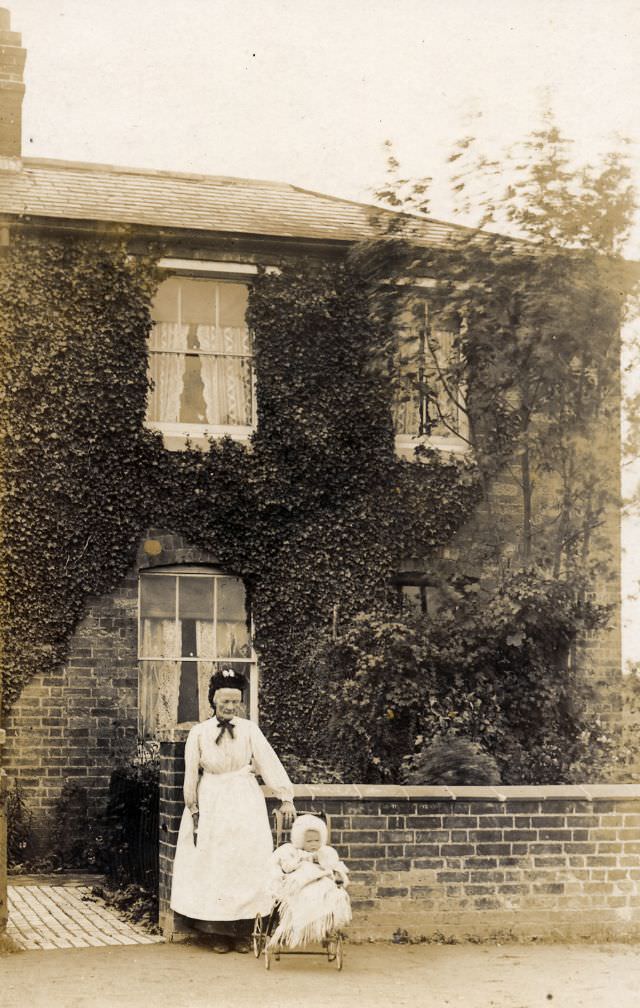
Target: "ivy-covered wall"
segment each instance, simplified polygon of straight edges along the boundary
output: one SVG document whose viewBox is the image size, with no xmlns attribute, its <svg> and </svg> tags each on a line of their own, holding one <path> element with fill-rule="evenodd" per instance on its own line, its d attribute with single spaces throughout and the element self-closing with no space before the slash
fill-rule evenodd
<svg viewBox="0 0 640 1008">
<path fill-rule="evenodd" d="M 292 255 L 280 261 L 281 275 L 261 273 L 251 288 L 249 319 L 255 343 L 258 425 L 249 446 L 222 439 L 205 451 L 171 452 L 143 425 L 147 390 L 146 355 L 150 301 L 159 279 L 155 266 L 158 251 L 112 239 L 15 235 L 0 264 L 0 361 L 5 387 L 0 409 L 1 443 L 3 707 L 9 733 L 8 764 L 42 810 L 51 809 L 66 777 L 83 779 L 99 805 L 114 758 L 135 739 L 137 690 L 135 589 L 141 543 L 150 528 L 178 537 L 195 562 L 211 561 L 244 579 L 250 598 L 260 670 L 261 721 L 280 753 L 303 762 L 321 754 L 327 699 L 314 670 L 313 647 L 333 625 L 346 625 L 356 612 L 388 599 L 391 578 L 405 556 L 428 557 L 450 543 L 478 505 L 479 489 L 473 464 L 426 452 L 419 463 L 396 459 L 391 414 L 393 387 L 389 379 L 392 331 L 383 318 L 372 316 L 370 285 L 353 264 Z M 238 256 L 233 246 L 212 257 Z"/>
<path fill-rule="evenodd" d="M 371 319 L 368 282 L 343 263 L 284 264 L 281 275 L 260 275 L 252 287 L 249 317 L 255 340 L 258 424 L 250 447 L 222 439 L 203 451 L 168 452 L 143 423 L 147 391 L 146 340 L 150 326 L 149 303 L 159 280 L 152 255 L 132 257 L 124 241 L 14 235 L 0 267 L 0 364 L 6 381 L 1 405 L 3 693 L 4 716 L 23 695 L 12 729 L 16 754 L 29 737 L 33 690 L 44 690 L 55 722 L 44 726 L 75 742 L 75 756 L 66 747 L 55 759 L 64 771 L 86 760 L 87 727 L 73 726 L 71 719 L 101 706 L 98 686 L 69 681 L 65 690 L 55 678 L 63 667 L 82 669 L 84 641 L 75 636 L 76 652 L 69 653 L 73 633 L 91 626 L 92 600 L 114 598 L 134 566 L 135 552 L 150 525 L 178 535 L 245 580 L 251 600 L 261 672 L 261 717 L 275 744 L 304 758 L 315 750 L 314 731 L 299 733 L 319 701 L 313 673 L 303 664 L 311 635 L 352 614 L 365 602 L 382 598 L 404 552 L 423 553 L 446 542 L 472 509 L 477 495 L 471 466 L 434 457 L 420 467 L 395 459 L 390 384 L 381 363 L 391 351 L 390 330 Z M 131 727 L 132 666 L 129 653 L 127 686 L 105 686 L 106 719 L 115 724 L 107 694 L 126 711 L 123 721 Z M 39 774 L 35 748 L 25 768 L 32 783 Z M 119 630 L 108 615 L 99 633 Z"/>
</svg>

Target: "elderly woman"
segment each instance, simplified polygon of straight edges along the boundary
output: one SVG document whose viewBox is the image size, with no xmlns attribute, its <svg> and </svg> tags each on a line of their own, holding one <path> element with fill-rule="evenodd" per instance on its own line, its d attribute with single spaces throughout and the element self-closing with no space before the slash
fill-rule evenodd
<svg viewBox="0 0 640 1008">
<path fill-rule="evenodd" d="M 295 817 L 292 785 L 282 764 L 256 724 L 239 716 L 246 679 L 232 670 L 225 670 L 212 677 L 209 688 L 209 700 L 216 713 L 213 717 L 194 726 L 189 733 L 185 748 L 184 811 L 179 832 L 174 862 L 171 901 L 172 909 L 190 919 L 196 929 L 214 934 L 214 951 L 227 952 L 233 947 L 240 952 L 250 951 L 249 934 L 256 914 L 266 915 L 271 907 L 269 879 L 273 846 L 266 805 L 255 776 L 259 774 L 280 800 L 285 826 L 291 825 Z"/>
</svg>

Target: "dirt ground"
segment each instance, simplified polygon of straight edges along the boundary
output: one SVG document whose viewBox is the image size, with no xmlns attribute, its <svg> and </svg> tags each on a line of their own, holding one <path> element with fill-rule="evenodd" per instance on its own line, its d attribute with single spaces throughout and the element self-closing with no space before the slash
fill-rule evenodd
<svg viewBox="0 0 640 1008">
<path fill-rule="evenodd" d="M 640 1008 L 640 947 L 631 945 L 416 945 L 368 944 L 347 946 L 342 973 L 321 957 L 284 957 L 267 972 L 261 960 L 236 954 L 217 955 L 204 945 L 181 942 L 173 944 L 50 951 L 26 951 L 0 957 L 0 1008 L 255 1008 L 378 1008 L 543 1008 Z"/>
</svg>

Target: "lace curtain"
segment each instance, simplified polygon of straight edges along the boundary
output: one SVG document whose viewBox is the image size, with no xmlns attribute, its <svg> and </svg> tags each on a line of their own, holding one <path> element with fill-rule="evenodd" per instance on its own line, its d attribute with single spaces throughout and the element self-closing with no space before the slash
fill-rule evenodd
<svg viewBox="0 0 640 1008">
<path fill-rule="evenodd" d="M 238 425 L 249 426 L 252 422 L 251 346 L 249 332 L 246 326 L 233 327 L 229 326 L 221 327 L 198 325 L 196 330 L 198 345 L 203 352 L 200 358 L 202 379 L 207 410 L 207 422 L 216 425 Z M 221 356 L 208 356 L 214 354 Z"/>
<path fill-rule="evenodd" d="M 150 376 L 153 381 L 153 388 L 149 395 L 149 419 L 153 421 L 178 422 L 180 418 L 180 404 L 184 386 L 185 356 L 181 353 L 164 353 L 160 351 L 175 351 L 187 349 L 188 326 L 176 323 L 160 322 L 154 325 L 152 340 L 152 348 L 149 358 Z"/>
<path fill-rule="evenodd" d="M 173 619 L 145 619 L 142 623 L 142 636 L 141 651 L 143 658 L 147 656 L 157 660 L 142 660 L 141 665 L 140 692 L 140 710 L 142 734 L 146 737 L 155 735 L 158 729 L 171 728 L 176 724 L 178 709 L 178 698 L 179 688 L 178 673 L 179 665 L 175 658 L 177 654 L 176 625 Z"/>
</svg>

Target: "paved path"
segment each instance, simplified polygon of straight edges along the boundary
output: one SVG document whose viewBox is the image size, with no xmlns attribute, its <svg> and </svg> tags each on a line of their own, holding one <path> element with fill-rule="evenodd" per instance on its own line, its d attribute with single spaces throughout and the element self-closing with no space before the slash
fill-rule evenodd
<svg viewBox="0 0 640 1008">
<path fill-rule="evenodd" d="M 106 906 L 102 900 L 93 896 L 89 886 L 75 883 L 57 884 L 29 884 L 21 883 L 8 886 L 8 904 L 9 916 L 7 934 L 23 950 L 48 950 L 130 945 L 145 945 L 161 942 L 163 937 L 152 935 L 124 920 Z"/>
</svg>

